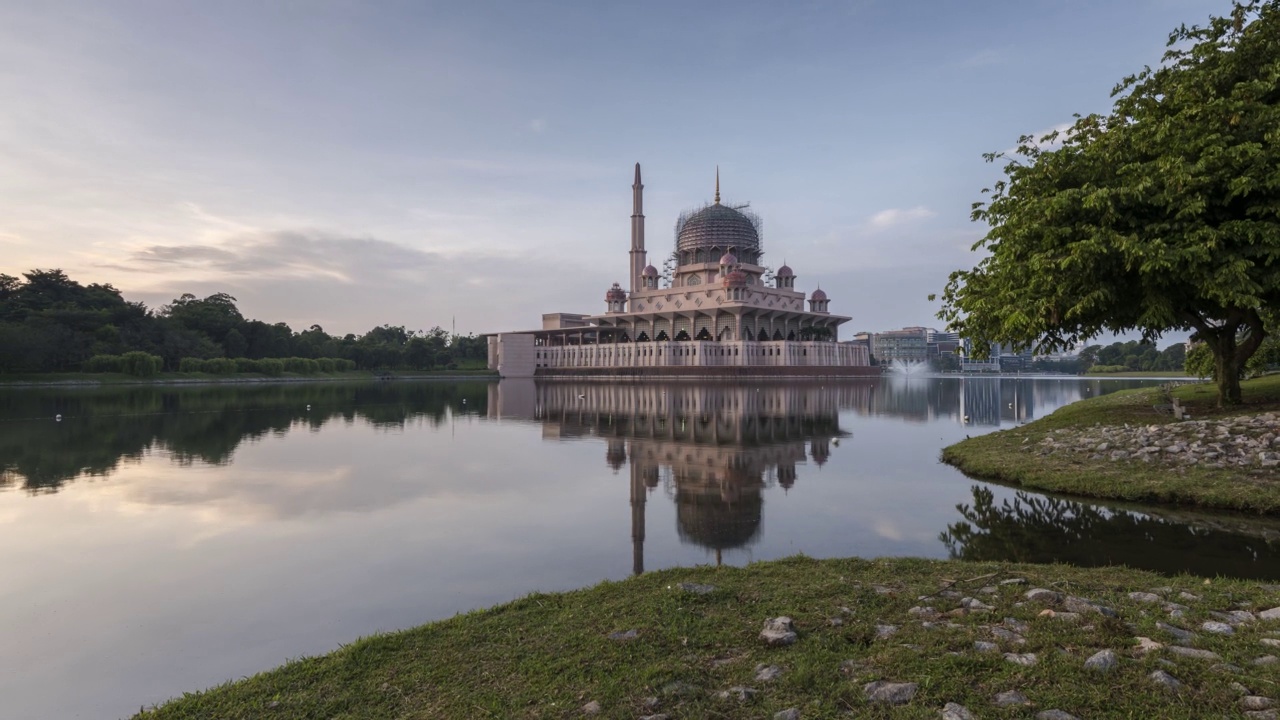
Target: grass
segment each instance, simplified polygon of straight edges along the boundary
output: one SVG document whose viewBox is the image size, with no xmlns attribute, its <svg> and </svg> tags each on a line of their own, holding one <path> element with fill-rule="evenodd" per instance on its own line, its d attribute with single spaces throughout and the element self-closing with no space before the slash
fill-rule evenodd
<svg viewBox="0 0 1280 720">
<path fill-rule="evenodd" d="M 531 595 L 511 603 L 408 630 L 359 640 L 324 656 L 296 660 L 274 670 L 174 700 L 135 716 L 136 720 L 463 718 L 582 718 L 585 703 L 599 702 L 601 718 L 629 718 L 659 713 L 675 718 L 767 718 L 788 707 L 799 708 L 803 717 L 936 718 L 946 702 L 958 702 L 982 718 L 1019 718 L 1054 707 L 1081 717 L 1138 718 L 1199 718 L 1234 714 L 1239 698 L 1233 680 L 1259 695 L 1278 696 L 1276 667 L 1252 664 L 1268 648 L 1259 641 L 1278 624 L 1257 622 L 1238 627 L 1234 638 L 1199 632 L 1194 645 L 1217 653 L 1238 671 L 1214 669 L 1215 662 L 1175 656 L 1162 649 L 1143 656 L 1134 649 L 1136 635 L 1169 642 L 1157 620 L 1197 628 L 1211 610 L 1261 610 L 1280 604 L 1280 588 L 1243 581 L 1162 576 L 1119 568 L 1005 565 L 919 560 L 814 560 L 801 557 L 740 567 L 666 570 L 568 593 Z M 1045 605 L 1024 601 L 1024 591 L 1041 586 L 1086 598 L 1119 611 L 1118 619 L 1087 613 L 1078 624 L 1039 615 Z M 869 703 L 861 688 L 873 680 L 918 683 L 918 692 L 908 704 L 894 709 Z M 1198 594 L 1183 620 L 1170 620 L 1159 606 L 1129 600 L 1128 591 L 1156 588 L 1172 599 L 1180 590 Z M 789 647 L 767 648 L 757 637 L 766 618 L 790 615 L 801 638 Z M 947 612 L 959 607 L 961 595 L 981 598 L 996 609 L 929 618 L 907 612 L 916 605 Z M 1120 663 L 1102 680 L 1082 663 L 1105 647 L 1116 650 Z M 1024 624 L 1025 645 L 997 639 L 990 628 L 1008 617 Z M 995 694 L 1018 689 L 1033 703 L 1032 708 L 995 706 Z M 1185 685 L 1176 694 L 1155 685 L 1147 675 L 1164 668 Z M 1037 653 L 1039 663 L 1025 668 L 1003 659 L 1002 652 Z M 720 699 L 716 693 L 738 685 L 757 691 L 748 700 Z M 757 665 L 778 665 L 783 674 L 772 681 L 756 680 Z M 707 595 L 681 590 L 682 581 L 714 585 Z M 1000 652 L 978 652 L 974 640 L 999 642 Z M 877 624 L 899 626 L 892 637 L 877 638 Z M 635 630 L 635 639 L 614 641 L 609 634 Z M 997 584 L 1018 577 L 1026 584 Z"/>
<path fill-rule="evenodd" d="M 1151 425 L 1175 422 L 1171 415 L 1158 413 L 1152 407 L 1166 402 L 1159 387 L 1118 392 L 1073 403 L 1027 425 L 968 439 L 943 449 L 942 460 L 975 477 L 1041 490 L 1093 497 L 1176 504 L 1268 514 L 1280 514 L 1280 478 L 1275 470 L 1164 466 L 1133 461 L 1088 460 L 1084 455 L 1041 456 L 1027 451 L 1054 430 L 1084 428 L 1096 425 Z M 1210 383 L 1177 386 L 1172 393 L 1195 419 L 1210 419 L 1280 410 L 1280 374 L 1242 382 L 1244 405 L 1219 411 L 1216 407 L 1216 387 Z"/>
<path fill-rule="evenodd" d="M 186 382 L 225 383 L 260 381 L 299 381 L 366 380 L 381 377 L 409 378 L 497 376 L 496 372 L 483 368 L 461 368 L 452 370 L 441 369 L 425 371 L 414 370 L 374 371 L 361 371 L 303 374 L 285 372 L 275 377 L 257 373 L 216 374 L 199 372 L 163 372 L 153 377 L 146 378 L 120 373 L 89 373 L 77 372 L 0 374 L 0 387 L 7 385 L 76 385 L 88 384 L 111 385 L 180 383 Z"/>
</svg>

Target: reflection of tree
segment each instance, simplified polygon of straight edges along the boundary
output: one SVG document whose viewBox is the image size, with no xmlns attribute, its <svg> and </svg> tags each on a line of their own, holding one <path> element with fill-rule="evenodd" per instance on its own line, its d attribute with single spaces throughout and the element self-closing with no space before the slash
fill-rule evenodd
<svg viewBox="0 0 1280 720">
<path fill-rule="evenodd" d="M 201 387 L 144 387 L 73 391 L 30 391 L 0 395 L 0 486 L 19 485 L 30 492 L 56 491 L 63 483 L 81 476 L 106 476 L 114 472 L 122 460 L 137 460 L 153 449 L 167 450 L 178 463 L 226 464 L 242 442 L 287 432 L 299 423 L 316 430 L 337 417 L 349 422 L 359 419 L 378 427 L 399 427 L 417 417 L 437 426 L 451 414 L 484 414 L 487 396 L 487 383 L 437 383 L 381 382 L 368 384 L 331 383 Z M 64 421 L 52 421 L 60 413 Z"/>
<path fill-rule="evenodd" d="M 1213 528 L 1210 520 L 1197 524 L 1194 520 L 1173 522 L 1133 512 L 1100 508 L 1062 499 L 1017 492 L 1013 501 L 1006 500 L 997 506 L 991 489 L 973 486 L 974 504 L 956 506 L 965 520 L 950 525 L 940 536 L 952 558 L 975 561 L 1062 562 L 1080 566 L 1123 565 L 1170 574 L 1182 572 L 1249 578 L 1275 578 L 1280 571 L 1280 542 L 1261 533 L 1252 535 Z"/>
</svg>

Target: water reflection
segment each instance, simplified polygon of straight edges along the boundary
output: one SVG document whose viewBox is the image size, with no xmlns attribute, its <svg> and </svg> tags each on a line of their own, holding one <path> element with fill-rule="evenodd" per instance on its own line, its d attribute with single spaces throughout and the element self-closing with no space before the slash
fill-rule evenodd
<svg viewBox="0 0 1280 720">
<path fill-rule="evenodd" d="M 644 571 L 645 511 L 649 492 L 661 487 L 676 505 L 677 532 L 682 541 L 714 551 L 718 565 L 724 551 L 746 547 L 756 541 L 761 531 L 764 489 L 776 486 L 789 490 L 797 480 L 797 465 L 812 460 L 818 467 L 826 463 L 839 440 L 850 435 L 839 427 L 838 408 L 862 404 L 865 408 L 875 382 L 827 387 L 802 384 L 754 386 L 542 384 L 506 385 L 494 397 L 492 411 L 497 417 L 534 419 L 542 424 L 544 438 L 596 437 L 605 440 L 605 462 L 615 473 L 628 466 L 634 574 Z"/>
<path fill-rule="evenodd" d="M 67 482 L 81 477 L 105 478 L 125 463 L 136 463 L 153 450 L 165 451 L 177 465 L 226 465 L 242 444 L 300 429 L 315 431 L 339 419 L 349 425 L 359 421 L 382 429 L 396 429 L 417 418 L 437 427 L 450 416 L 485 414 L 488 382 L 467 383 L 327 383 L 181 387 L 139 387 L 72 390 L 48 389 L 0 392 L 0 487 L 19 487 L 32 493 L 55 492 Z"/>
<path fill-rule="evenodd" d="M 973 503 L 956 506 L 964 520 L 950 524 L 939 536 L 953 559 L 980 561 L 1059 562 L 1082 566 L 1123 565 L 1166 573 L 1188 572 L 1199 575 L 1274 579 L 1280 563 L 1280 521 L 1224 515 L 1214 516 L 1166 510 L 1136 510 L 1085 504 L 1061 498 L 1019 492 L 998 503 L 991 488 L 973 486 Z"/>
</svg>

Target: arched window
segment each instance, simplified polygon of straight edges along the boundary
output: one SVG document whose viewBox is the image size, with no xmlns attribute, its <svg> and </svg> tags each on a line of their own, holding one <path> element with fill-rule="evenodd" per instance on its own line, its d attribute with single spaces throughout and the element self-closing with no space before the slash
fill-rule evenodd
<svg viewBox="0 0 1280 720">
<path fill-rule="evenodd" d="M 699 285 L 702 283 L 701 278 L 696 274 L 692 274 L 687 277 L 686 284 L 690 286 Z"/>
<path fill-rule="evenodd" d="M 688 341 L 691 339 L 687 331 L 682 329 L 677 334 L 675 338 L 676 341 Z"/>
<path fill-rule="evenodd" d="M 698 333 L 696 337 L 697 340 L 702 341 L 710 340 L 711 338 L 710 333 L 706 327 L 703 327 Z"/>
<path fill-rule="evenodd" d="M 665 329 L 658 332 L 654 340 L 661 341 L 667 341 L 670 339 Z"/>
</svg>

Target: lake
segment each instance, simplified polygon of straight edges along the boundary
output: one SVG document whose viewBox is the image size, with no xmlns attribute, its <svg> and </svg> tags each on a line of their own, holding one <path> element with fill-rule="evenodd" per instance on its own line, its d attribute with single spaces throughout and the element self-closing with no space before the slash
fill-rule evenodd
<svg viewBox="0 0 1280 720">
<path fill-rule="evenodd" d="M 740 564 L 802 553 L 815 557 L 896 556 L 1129 565 L 1163 572 L 1280 578 L 1280 522 L 1064 499 L 974 481 L 936 460 L 941 448 L 962 438 L 1033 420 L 1078 399 L 1159 381 L 1056 378 L 894 377 L 860 381 L 753 385 L 490 382 L 405 382 L 0 390 L 0 716 L 15 720 L 122 717 L 172 696 L 269 669 L 291 658 L 325 652 L 361 636 L 403 628 L 538 592 L 577 588 L 651 569 L 706 563 Z"/>
</svg>

